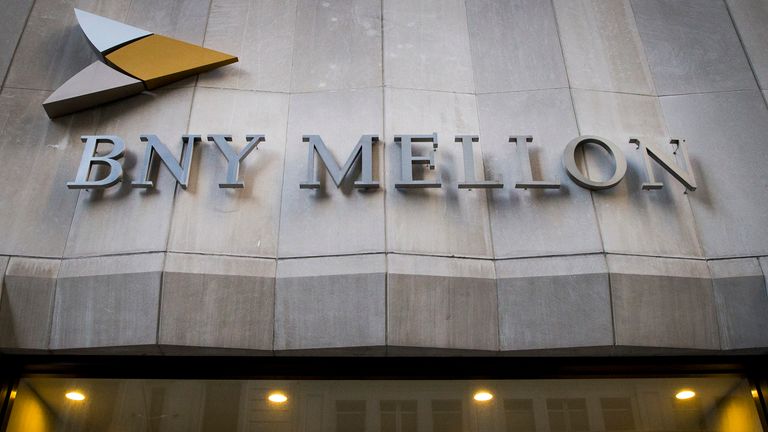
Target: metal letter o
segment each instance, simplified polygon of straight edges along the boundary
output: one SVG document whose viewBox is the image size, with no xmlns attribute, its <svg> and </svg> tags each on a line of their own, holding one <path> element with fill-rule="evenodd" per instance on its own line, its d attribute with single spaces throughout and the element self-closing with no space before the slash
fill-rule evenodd
<svg viewBox="0 0 768 432">
<path fill-rule="evenodd" d="M 627 164 L 625 156 L 615 144 L 608 140 L 600 137 L 585 135 L 576 138 L 569 142 L 563 155 L 563 164 L 569 177 L 577 184 L 582 187 L 592 190 L 602 190 L 610 188 L 619 183 L 625 175 L 627 168 Z M 607 151 L 615 161 L 615 170 L 613 175 L 610 179 L 603 181 L 594 181 L 580 171 L 575 159 L 575 152 L 580 145 L 589 143 L 598 145 Z"/>
</svg>

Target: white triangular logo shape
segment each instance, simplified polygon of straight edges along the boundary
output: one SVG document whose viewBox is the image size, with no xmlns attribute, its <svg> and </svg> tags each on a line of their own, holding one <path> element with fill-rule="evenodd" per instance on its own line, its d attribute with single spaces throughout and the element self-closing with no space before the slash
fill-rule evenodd
<svg viewBox="0 0 768 432">
<path fill-rule="evenodd" d="M 103 54 L 127 43 L 153 34 L 154 33 L 135 27 L 107 18 L 77 9 L 75 9 L 75 14 L 81 28 L 93 47 L 99 52 Z"/>
</svg>

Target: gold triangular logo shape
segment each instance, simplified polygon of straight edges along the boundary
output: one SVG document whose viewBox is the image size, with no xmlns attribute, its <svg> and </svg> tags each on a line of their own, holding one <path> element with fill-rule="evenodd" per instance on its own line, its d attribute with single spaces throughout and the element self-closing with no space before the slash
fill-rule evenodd
<svg viewBox="0 0 768 432">
<path fill-rule="evenodd" d="M 148 89 L 153 89 L 187 77 L 238 61 L 237 57 L 191 44 L 161 35 L 151 35 L 120 48 L 106 55 L 105 59 L 112 66 L 123 72 L 144 82 Z"/>
</svg>

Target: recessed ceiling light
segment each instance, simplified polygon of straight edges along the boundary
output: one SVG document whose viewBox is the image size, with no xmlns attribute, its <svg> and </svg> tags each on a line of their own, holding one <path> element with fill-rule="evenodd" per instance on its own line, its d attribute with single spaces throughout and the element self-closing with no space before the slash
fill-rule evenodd
<svg viewBox="0 0 768 432">
<path fill-rule="evenodd" d="M 694 391 L 687 389 L 678 392 L 675 396 L 677 399 L 684 400 L 692 398 L 697 394 Z"/>
<path fill-rule="evenodd" d="M 273 392 L 268 395 L 268 399 L 270 402 L 277 403 L 283 403 L 287 401 L 288 399 L 286 395 L 280 392 Z"/>
<path fill-rule="evenodd" d="M 486 391 L 479 391 L 474 394 L 473 399 L 477 401 L 481 401 L 482 402 L 491 400 L 494 396 L 492 394 Z"/>
<path fill-rule="evenodd" d="M 67 393 L 66 392 L 65 397 L 68 399 L 75 401 L 81 401 L 85 399 L 85 395 L 77 391 L 71 391 Z"/>
</svg>

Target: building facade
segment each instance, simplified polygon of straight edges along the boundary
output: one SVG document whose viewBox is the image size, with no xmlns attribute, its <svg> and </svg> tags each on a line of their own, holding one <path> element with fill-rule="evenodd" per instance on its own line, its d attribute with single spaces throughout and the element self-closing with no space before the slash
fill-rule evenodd
<svg viewBox="0 0 768 432">
<path fill-rule="evenodd" d="M 768 0 L 244 0 L 94 1 L 10 0 L 0 16 L 0 270 L 0 362 L 6 363 L 5 422 L 18 431 L 22 407 L 42 401 L 38 430 L 296 430 L 760 430 L 761 381 L 768 344 Z M 70 385 L 53 369 L 62 362 L 86 364 L 129 364 L 134 356 L 169 357 L 180 365 L 215 357 L 219 368 L 247 357 L 255 364 L 297 358 L 295 378 L 312 363 L 348 356 L 364 365 L 426 356 L 438 364 L 466 356 L 502 360 L 614 358 L 616 362 L 681 362 L 732 365 L 729 374 L 701 383 L 721 395 L 740 388 L 732 403 L 754 396 L 757 406 L 740 405 L 743 429 L 715 420 L 677 420 L 675 406 L 655 403 L 648 393 L 676 385 L 614 381 L 604 393 L 600 383 L 585 384 L 584 397 L 545 394 L 543 383 L 503 381 L 503 362 L 488 370 L 498 397 L 490 414 L 455 395 L 473 389 L 475 374 L 456 370 L 455 383 L 432 381 L 407 398 L 416 381 L 391 381 L 374 390 L 331 367 L 335 381 L 275 381 L 292 377 L 290 371 L 239 382 L 237 405 L 236 423 L 206 423 L 206 394 L 219 388 L 212 382 L 178 380 L 163 388 L 166 400 L 197 397 L 200 405 L 185 404 L 173 417 L 192 423 L 166 421 L 161 403 L 155 420 L 133 426 L 130 402 L 153 394 L 150 381 L 100 381 L 80 368 L 85 383 L 107 386 L 117 408 L 80 424 L 50 396 Z M 98 107 L 49 120 L 42 104 L 58 86 L 98 58 L 77 26 L 74 7 L 187 42 L 236 55 L 240 62 Z M 117 136 L 125 143 L 121 181 L 108 188 L 72 189 L 87 137 Z M 191 155 L 186 189 L 158 157 L 150 167 L 151 189 L 131 184 L 144 176 L 145 135 L 154 135 L 179 160 L 188 134 L 202 137 L 184 151 Z M 248 429 L 249 400 L 261 401 L 272 381 L 310 405 L 276 414 Z M 224 188 L 228 164 L 211 135 L 231 135 L 231 149 L 242 150 L 254 134 L 265 136 L 238 166 L 243 188 Z M 629 407 L 633 421 L 610 428 L 608 417 Z M 378 187 L 356 187 L 368 166 Z M 41 364 L 49 382 L 29 376 L 29 364 Z M 714 398 L 703 405 L 719 411 L 730 402 Z M 626 162 L 626 171 L 613 186 L 605 184 Z M 611 144 L 610 152 L 603 151 L 585 136 Z M 91 171 L 91 180 L 110 173 L 104 166 Z M 611 394 L 621 387 L 633 390 L 632 396 Z M 351 397 L 368 389 L 381 395 Z"/>
</svg>

